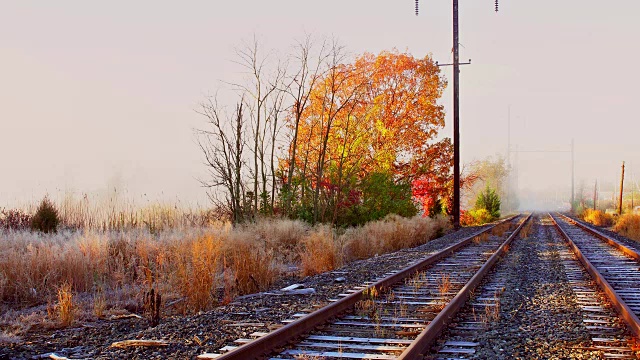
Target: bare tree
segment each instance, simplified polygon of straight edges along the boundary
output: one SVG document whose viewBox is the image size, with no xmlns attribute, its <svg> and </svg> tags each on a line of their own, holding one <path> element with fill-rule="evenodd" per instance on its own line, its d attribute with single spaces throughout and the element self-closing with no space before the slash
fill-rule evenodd
<svg viewBox="0 0 640 360">
<path fill-rule="evenodd" d="M 317 54 L 313 56 L 314 45 L 311 37 L 307 35 L 304 39 L 295 45 L 293 59 L 296 67 L 285 89 L 290 96 L 293 102 L 291 111 L 292 117 L 291 139 L 289 146 L 289 161 L 284 188 L 285 194 L 284 205 L 284 209 L 287 213 L 291 211 L 291 202 L 293 195 L 296 191 L 292 185 L 297 157 L 298 138 L 300 123 L 303 113 L 309 102 L 311 91 L 322 76 L 325 69 L 326 62 L 329 57 L 327 42 L 323 41 L 320 45 Z"/>
<path fill-rule="evenodd" d="M 253 42 L 236 51 L 238 58 L 237 63 L 248 71 L 248 84 L 232 84 L 245 95 L 249 104 L 249 110 L 252 126 L 252 142 L 253 166 L 251 173 L 253 180 L 253 190 L 250 195 L 253 200 L 253 211 L 254 215 L 260 210 L 259 199 L 263 199 L 262 203 L 264 207 L 267 184 L 267 178 L 265 160 L 265 137 L 269 132 L 266 123 L 269 111 L 269 99 L 277 92 L 284 74 L 284 68 L 279 67 L 270 80 L 267 71 L 267 61 L 269 56 L 262 56 L 258 40 L 254 37 Z"/>
<path fill-rule="evenodd" d="M 205 165 L 209 168 L 210 180 L 202 181 L 203 185 L 211 189 L 209 193 L 210 198 L 213 202 L 226 208 L 230 214 L 233 222 L 242 222 L 245 217 L 245 185 L 243 179 L 245 136 L 244 98 L 239 100 L 233 113 L 229 114 L 219 105 L 216 98 L 209 98 L 201 104 L 197 112 L 206 117 L 210 128 L 206 130 L 198 130 L 198 144 L 201 149 L 205 159 Z M 215 190 L 221 186 L 225 191 L 224 198 L 220 200 L 220 194 Z"/>
</svg>

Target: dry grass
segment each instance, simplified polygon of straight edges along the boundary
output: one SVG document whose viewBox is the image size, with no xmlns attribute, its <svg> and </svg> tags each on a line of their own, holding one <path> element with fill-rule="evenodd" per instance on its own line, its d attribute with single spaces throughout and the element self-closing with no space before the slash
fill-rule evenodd
<svg viewBox="0 0 640 360">
<path fill-rule="evenodd" d="M 442 296 L 446 295 L 451 289 L 451 285 L 450 275 L 448 274 L 441 274 L 440 278 L 438 278 L 437 282 L 439 294 Z"/>
<path fill-rule="evenodd" d="M 608 227 L 614 225 L 614 219 L 611 214 L 607 214 L 599 210 L 585 209 L 582 216 L 585 221 L 597 226 L 604 226 Z"/>
<path fill-rule="evenodd" d="M 105 312 L 107 308 L 107 300 L 103 293 L 99 292 L 93 296 L 93 314 L 99 319 L 103 318 L 105 316 Z"/>
<path fill-rule="evenodd" d="M 618 218 L 617 222 L 614 227 L 614 231 L 615 231 L 624 236 L 637 241 L 640 241 L 640 215 L 636 214 L 624 214 Z"/>
<path fill-rule="evenodd" d="M 61 325 L 66 327 L 71 325 L 75 319 L 77 310 L 74 302 L 74 298 L 71 285 L 69 283 L 65 283 L 57 290 L 57 303 L 55 306 L 55 311 Z"/>
<path fill-rule="evenodd" d="M 484 232 L 479 235 L 478 235 L 473 238 L 473 242 L 476 244 L 479 244 L 488 240 L 489 236 L 490 235 L 486 232 Z"/>
<path fill-rule="evenodd" d="M 194 241 L 186 242 L 176 249 L 176 263 L 175 287 L 186 300 L 182 310 L 190 310 L 196 312 L 206 309 L 217 302 L 216 294 L 216 290 L 219 283 L 218 273 L 223 250 L 223 245 L 220 238 L 210 234 L 196 238 Z"/>
<path fill-rule="evenodd" d="M 225 263 L 229 270 L 234 274 L 235 284 L 238 293 L 243 294 L 251 293 L 267 289 L 278 277 L 281 272 L 281 270 L 276 262 L 276 255 L 274 250 L 266 245 L 265 240 L 255 239 L 250 232 L 237 232 L 230 233 L 225 244 Z"/>
<path fill-rule="evenodd" d="M 373 256 L 423 244 L 437 236 L 448 227 L 447 219 L 443 217 L 439 217 L 434 219 L 417 216 L 412 218 L 404 218 L 396 216 L 388 216 L 384 220 L 368 223 L 361 227 L 348 229 L 341 237 L 345 246 L 345 257 L 346 261 L 368 258 Z"/>
<path fill-rule="evenodd" d="M 533 224 L 533 220 L 529 220 L 526 225 L 522 227 L 519 234 L 521 238 L 526 239 L 524 238 L 528 238 L 531 233 L 531 229 Z"/>
<path fill-rule="evenodd" d="M 302 249 L 300 255 L 300 267 L 303 276 L 313 275 L 334 269 L 338 266 L 338 257 L 337 255 L 335 237 L 331 228 L 327 226 L 322 226 L 306 236 L 302 241 Z"/>
<path fill-rule="evenodd" d="M 170 229 L 197 227 L 202 227 L 212 225 L 225 219 L 223 213 L 216 209 L 206 209 L 197 207 L 185 206 L 179 202 L 173 203 L 152 203 L 144 196 L 136 201 L 130 198 L 120 190 L 114 188 L 111 192 L 90 195 L 85 193 L 78 196 L 72 193 L 64 193 L 52 198 L 59 213 L 62 227 L 71 229 L 94 230 L 106 231 L 111 230 L 123 231 L 134 229 L 145 229 L 151 232 L 155 233 Z M 20 209 L 28 214 L 33 214 L 35 210 L 35 204 L 27 204 Z"/>
<path fill-rule="evenodd" d="M 504 233 L 510 230 L 512 224 L 510 222 L 507 222 L 497 225 L 491 229 L 491 234 L 498 237 L 503 237 Z"/>
<path fill-rule="evenodd" d="M 22 309 L 39 312 L 45 304 L 59 304 L 54 312 L 72 314 L 76 308 L 76 319 L 101 318 L 132 312 L 141 314 L 145 293 L 151 288 L 162 294 L 163 304 L 172 304 L 167 311 L 198 312 L 232 300 L 235 296 L 268 289 L 291 265 L 298 265 L 303 276 L 333 269 L 348 261 L 422 244 L 440 234 L 447 225 L 446 219 L 388 217 L 382 221 L 347 230 L 341 236 L 328 226 L 310 226 L 302 222 L 279 219 L 260 219 L 256 223 L 233 227 L 227 223 L 212 223 L 205 227 L 162 228 L 154 230 L 144 227 L 117 231 L 63 229 L 56 234 L 42 234 L 25 231 L 0 231 L 0 301 L 5 317 L 0 322 L 10 321 L 9 317 L 20 322 L 33 322 L 27 318 L 19 319 Z"/>
</svg>

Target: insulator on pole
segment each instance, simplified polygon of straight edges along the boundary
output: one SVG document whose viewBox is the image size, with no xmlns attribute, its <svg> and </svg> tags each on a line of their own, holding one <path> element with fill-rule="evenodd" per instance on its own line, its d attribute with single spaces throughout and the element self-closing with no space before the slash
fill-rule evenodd
<svg viewBox="0 0 640 360">
<path fill-rule="evenodd" d="M 499 0 L 495 0 L 495 12 L 498 12 L 499 8 Z"/>
<path fill-rule="evenodd" d="M 418 16 L 419 14 L 419 0 L 415 0 L 415 15 Z"/>
</svg>

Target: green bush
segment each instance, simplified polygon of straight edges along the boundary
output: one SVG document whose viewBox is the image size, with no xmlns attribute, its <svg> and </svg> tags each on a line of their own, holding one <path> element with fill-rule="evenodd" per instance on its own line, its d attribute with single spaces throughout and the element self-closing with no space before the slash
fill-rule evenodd
<svg viewBox="0 0 640 360">
<path fill-rule="evenodd" d="M 38 208 L 31 221 L 31 229 L 34 231 L 40 231 L 45 233 L 56 232 L 60 221 L 59 220 L 58 211 L 50 200 L 46 196 L 41 202 Z"/>
<path fill-rule="evenodd" d="M 480 192 L 476 200 L 475 209 L 477 210 L 484 209 L 488 211 L 491 216 L 494 220 L 500 218 L 500 209 L 501 203 L 500 198 L 496 191 L 487 185 L 484 191 Z"/>
<path fill-rule="evenodd" d="M 367 175 L 360 181 L 356 188 L 351 190 L 347 197 L 348 201 L 346 201 L 340 212 L 337 222 L 338 226 L 355 226 L 364 224 L 368 222 L 382 219 L 390 214 L 394 214 L 404 217 L 411 217 L 417 214 L 418 210 L 413 200 L 412 192 L 410 183 L 406 181 L 396 181 L 391 173 L 380 172 L 376 172 Z"/>
</svg>

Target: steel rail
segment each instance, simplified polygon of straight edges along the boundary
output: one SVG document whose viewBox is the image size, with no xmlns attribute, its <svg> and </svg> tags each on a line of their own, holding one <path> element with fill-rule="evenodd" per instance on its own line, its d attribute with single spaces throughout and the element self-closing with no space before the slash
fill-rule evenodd
<svg viewBox="0 0 640 360">
<path fill-rule="evenodd" d="M 218 360 L 234 360 L 257 359 L 261 358 L 277 349 L 289 344 L 295 339 L 313 330 L 319 325 L 324 323 L 353 307 L 373 288 L 380 293 L 395 284 L 413 275 L 417 272 L 446 257 L 472 242 L 475 237 L 487 232 L 500 225 L 509 222 L 520 215 L 514 215 L 480 231 L 422 260 L 380 280 L 364 289 L 349 295 L 291 323 L 239 347 L 216 358 Z"/>
<path fill-rule="evenodd" d="M 556 213 L 561 217 L 566 219 L 574 223 L 579 227 L 595 236 L 624 253 L 626 255 L 632 258 L 637 261 L 640 261 L 640 256 L 637 252 L 630 248 L 625 246 L 609 236 L 580 222 L 570 217 L 560 213 Z"/>
<path fill-rule="evenodd" d="M 604 277 L 590 261 L 586 257 L 569 236 L 559 225 L 554 217 L 549 214 L 554 224 L 573 252 L 605 294 L 607 296 L 618 313 L 627 324 L 629 328 L 635 335 L 640 337 L 640 320 L 629 307 Z M 577 223 L 569 217 L 572 222 Z"/>
<path fill-rule="evenodd" d="M 508 251 L 509 246 L 523 227 L 531 219 L 531 213 L 525 219 L 512 233 L 498 249 L 445 307 L 427 326 L 416 339 L 403 352 L 398 358 L 407 360 L 422 359 L 425 353 L 458 312 L 465 304 L 471 294 L 481 282 L 484 277 L 492 268 L 502 255 Z"/>
</svg>

